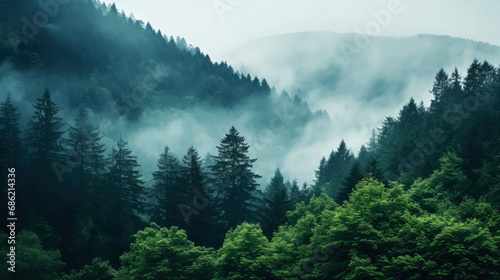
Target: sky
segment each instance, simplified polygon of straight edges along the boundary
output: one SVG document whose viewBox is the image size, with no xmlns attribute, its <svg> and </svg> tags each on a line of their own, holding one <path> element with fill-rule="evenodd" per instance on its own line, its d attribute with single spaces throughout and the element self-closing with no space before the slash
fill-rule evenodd
<svg viewBox="0 0 500 280">
<path fill-rule="evenodd" d="M 161 29 L 164 34 L 183 37 L 191 44 L 199 47 L 204 53 L 208 53 L 214 60 L 227 60 L 227 54 L 242 45 L 259 37 L 287 33 L 310 31 L 329 31 L 343 33 L 362 31 L 375 20 L 377 14 L 382 15 L 390 6 L 395 7 L 390 19 L 377 34 L 381 36 L 410 36 L 423 33 L 455 36 L 500 45 L 500 34 L 496 29 L 500 24 L 498 13 L 500 9 L 500 1 L 494 0 L 473 1 L 463 0 L 442 0 L 438 1 L 424 0 L 354 0 L 350 1 L 328 0 L 305 1 L 295 0 L 127 0 L 115 0 L 117 8 L 128 14 L 133 13 L 136 18 L 152 24 L 155 29 Z"/>
</svg>

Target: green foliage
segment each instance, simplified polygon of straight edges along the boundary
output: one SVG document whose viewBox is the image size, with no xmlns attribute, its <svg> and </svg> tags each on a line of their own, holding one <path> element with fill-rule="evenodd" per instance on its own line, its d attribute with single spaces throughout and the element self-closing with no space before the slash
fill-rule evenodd
<svg viewBox="0 0 500 280">
<path fill-rule="evenodd" d="M 301 191 L 295 181 L 291 189 L 292 202 L 301 202 L 288 214 L 290 199 L 282 178 L 277 173 L 266 195 L 264 234 L 260 227 L 246 222 L 254 220 L 259 175 L 251 171 L 256 160 L 248 158 L 249 146 L 233 126 L 221 142 L 213 162 L 210 180 L 202 172 L 202 163 L 195 148 L 190 147 L 181 167 L 167 148 L 160 158 L 152 194 L 152 219 L 168 226 L 185 224 L 178 210 L 179 203 L 192 204 L 192 189 L 204 189 L 210 184 L 213 196 L 210 207 L 195 217 L 186 230 L 195 242 L 210 240 L 217 247 L 229 227 L 224 244 L 218 251 L 195 246 L 178 227 L 162 228 L 154 224 L 137 233 L 128 253 L 121 256 L 122 268 L 115 272 L 106 261 L 95 259 L 85 267 L 80 267 L 98 255 L 115 262 L 142 223 L 138 215 L 144 211 L 143 184 L 136 158 L 121 139 L 109 159 L 111 168 L 106 171 L 100 135 L 82 110 L 68 130 L 68 139 L 63 140 L 63 120 L 58 116 L 60 109 L 47 89 L 34 105 L 34 113 L 24 139 L 20 138 L 19 115 L 10 94 L 0 107 L 0 148 L 2 172 L 18 160 L 27 165 L 19 174 L 19 214 L 28 225 L 17 236 L 15 279 L 63 279 L 60 248 L 69 269 L 78 267 L 65 279 L 276 279 L 500 279 L 500 216 L 497 209 L 500 204 L 499 107 L 500 69 L 474 59 L 463 80 L 456 68 L 449 76 L 442 68 L 436 75 L 432 90 L 433 98 L 430 109 L 411 98 L 395 118 L 388 117 L 358 155 L 359 167 L 344 141 L 328 157 L 321 160 L 313 189 L 316 196 L 309 201 L 304 186 Z M 270 87 L 266 80 L 237 73 L 226 62 L 216 63 L 181 38 L 169 40 L 149 24 L 121 15 L 114 4 L 108 8 L 94 1 L 72 1 L 27 44 L 8 36 L 18 30 L 19 18 L 39 9 L 37 1 L 4 1 L 0 10 L 0 62 L 10 61 L 16 70 L 37 69 L 38 80 L 50 83 L 66 96 L 68 109 L 83 105 L 99 113 L 138 119 L 147 107 L 156 122 L 186 114 L 182 109 L 198 105 L 233 108 L 253 97 L 262 113 L 289 104 L 300 120 L 286 126 L 296 130 L 296 124 L 313 118 L 306 103 L 285 94 L 269 100 Z M 70 148 L 80 159 L 67 177 L 54 179 L 51 163 L 64 161 L 64 148 Z M 61 89 L 68 83 L 51 80 L 54 74 L 70 72 L 79 86 Z M 263 113 L 251 122 L 257 128 L 271 119 Z M 2 269 L 0 277 L 5 280 L 14 277 Z M 387 179 L 403 181 L 409 190 L 396 183 L 389 183 Z M 471 110 L 471 99 L 478 102 L 477 108 Z M 441 137 L 434 137 L 436 129 L 442 131 Z M 344 181 L 347 187 L 338 197 Z M 7 252 L 3 249 L 1 258 L 5 261 Z"/>
<path fill-rule="evenodd" d="M 222 248 L 218 251 L 219 257 L 217 260 L 217 270 L 216 279 L 250 279 L 254 280 L 275 279 L 271 272 L 274 265 L 276 256 L 271 255 L 271 247 L 268 241 L 264 235 L 259 225 L 244 223 L 234 229 L 228 232 Z"/>
<path fill-rule="evenodd" d="M 15 274 L 6 270 L 6 265 L 3 265 L 0 275 L 2 279 L 11 279 L 32 280 L 36 279 L 45 280 L 50 280 L 59 279 L 58 277 L 62 276 L 61 272 L 65 264 L 61 260 L 61 255 L 58 250 L 44 250 L 41 242 L 37 235 L 31 231 L 23 230 L 17 234 L 15 248 Z M 6 264 L 9 258 L 7 255 L 9 252 L 10 245 L 4 247 L 5 249 L 1 251 L 2 264 Z M 2 244 L 7 244 L 7 240 L 3 238 L 1 240 Z"/>
<path fill-rule="evenodd" d="M 432 212 L 436 212 L 441 204 L 449 200 L 458 204 L 467 194 L 467 187 L 470 183 L 464 174 L 461 169 L 462 160 L 455 153 L 449 152 L 445 156 L 440 159 L 441 165 L 440 169 L 435 171 L 430 178 L 423 180 L 417 180 L 411 188 L 412 198 L 419 202 L 425 210 Z"/>
<path fill-rule="evenodd" d="M 115 275 L 115 271 L 109 264 L 109 262 L 100 260 L 99 258 L 95 258 L 90 265 L 86 265 L 85 267 L 78 271 L 74 271 L 69 275 L 68 280 L 113 280 Z"/>
<path fill-rule="evenodd" d="M 427 215 L 400 185 L 392 184 L 388 187 L 370 178 L 359 183 L 347 203 L 339 207 L 323 207 L 325 200 L 313 198 L 309 206 L 298 205 L 297 210 L 288 215 L 299 220 L 291 226 L 280 228 L 273 238 L 272 245 L 274 252 L 280 256 L 279 263 L 274 269 L 276 275 L 283 275 L 283 279 L 382 279 L 496 279 L 500 270 L 497 248 L 499 240 L 489 228 L 498 228 L 499 214 L 487 204 L 466 200 L 453 215 L 457 216 L 461 213 L 464 222 L 450 217 L 448 213 Z M 314 215 L 310 214 L 313 209 Z"/>
<path fill-rule="evenodd" d="M 123 277 L 127 276 L 130 279 L 153 280 L 165 280 L 170 279 L 174 280 L 203 279 L 212 279 L 213 272 L 214 250 L 195 246 L 192 242 L 188 240 L 185 231 L 179 230 L 176 226 L 169 229 L 160 227 L 152 222 L 149 227 L 138 232 L 135 236 L 135 242 L 130 245 L 130 251 L 121 256 L 122 266 L 123 271 L 119 273 Z M 116 279 L 125 279 L 119 277 Z"/>
<path fill-rule="evenodd" d="M 49 90 L 47 88 L 42 97 L 37 99 L 37 103 L 33 105 L 35 112 L 30 123 L 30 128 L 28 131 L 28 138 L 32 163 L 50 165 L 52 161 L 59 160 L 61 161 L 62 147 L 60 141 L 63 133 L 62 128 L 63 127 L 62 118 L 58 117 L 57 115 L 60 110 L 60 108 L 54 101 Z"/>
<path fill-rule="evenodd" d="M 245 221 L 250 221 L 255 219 L 255 203 L 258 184 L 255 180 L 261 177 L 261 176 L 253 172 L 252 168 L 256 159 L 251 159 L 247 156 L 250 147 L 245 141 L 245 137 L 241 136 L 233 125 L 217 147 L 218 151 L 218 155 L 213 157 L 215 164 L 210 167 L 212 171 L 212 175 L 215 179 L 212 184 L 212 191 L 221 198 L 215 206 L 222 214 L 222 222 L 226 224 L 228 228 L 232 228 Z"/>
<path fill-rule="evenodd" d="M 287 211 L 291 210 L 293 205 L 286 185 L 285 185 L 283 176 L 278 168 L 275 172 L 275 174 L 264 193 L 262 212 L 262 227 L 266 236 L 272 236 L 272 233 L 281 225 L 285 224 L 286 220 Z"/>
<path fill-rule="evenodd" d="M 157 171 L 152 172 L 155 183 L 149 194 L 151 201 L 151 207 L 149 210 L 151 217 L 151 221 L 157 223 L 161 226 L 180 226 L 185 224 L 181 215 L 178 209 L 178 205 L 189 201 L 191 191 L 180 183 L 180 166 L 177 159 L 175 157 L 170 151 L 170 147 L 165 147 L 163 152 L 159 157 L 157 167 Z"/>
</svg>

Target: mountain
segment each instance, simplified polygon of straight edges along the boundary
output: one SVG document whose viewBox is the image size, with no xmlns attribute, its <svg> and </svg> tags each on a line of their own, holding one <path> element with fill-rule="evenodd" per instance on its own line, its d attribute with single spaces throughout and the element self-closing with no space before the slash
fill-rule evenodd
<svg viewBox="0 0 500 280">
<path fill-rule="evenodd" d="M 313 110 L 326 110 L 332 120 L 328 123 L 314 122 L 308 126 L 309 134 L 303 135 L 285 162 L 292 163 L 307 155 L 318 161 L 323 155 L 328 153 L 344 139 L 348 145 L 356 151 L 370 137 L 372 129 L 380 126 L 385 116 L 396 116 L 399 109 L 412 97 L 418 102 L 423 101 L 428 106 L 433 97 L 430 93 L 435 74 L 443 67 L 450 74 L 456 66 L 460 73 L 464 73 L 472 60 L 487 61 L 494 65 L 500 65 L 500 47 L 470 40 L 446 36 L 422 35 L 407 37 L 371 37 L 351 33 L 345 34 L 329 32 L 304 32 L 270 36 L 259 38 L 237 48 L 228 55 L 228 62 L 237 69 L 256 75 L 264 76 L 280 90 L 284 90 L 308 102 Z M 315 137 L 309 137 L 314 131 Z"/>
<path fill-rule="evenodd" d="M 298 98 L 293 99 L 286 95 L 273 92 L 265 79 L 240 73 L 225 62 L 214 62 L 198 48 L 188 44 L 184 38 L 169 36 L 149 24 L 119 12 L 115 5 L 106 5 L 94 0 L 56 1 L 2 1 L 0 8 L 0 78 L 1 97 L 10 92 L 23 113 L 21 121 L 28 122 L 33 104 L 46 88 L 50 89 L 56 102 L 62 107 L 62 113 L 68 121 L 74 118 L 76 108 L 83 107 L 90 109 L 93 123 L 97 123 L 109 146 L 120 137 L 128 139 L 134 149 L 140 153 L 141 163 L 146 171 L 153 166 L 164 145 L 170 145 L 174 152 L 180 154 L 191 145 L 199 147 L 202 153 L 212 152 L 218 140 L 232 125 L 236 126 L 250 139 L 257 157 L 269 158 L 269 166 L 261 168 L 262 173 L 272 175 L 272 171 L 279 163 L 276 159 L 283 158 L 291 139 L 295 138 L 305 124 L 316 118 L 306 103 Z M 148 141 L 151 145 L 145 145 L 142 141 Z M 319 112 L 321 118 L 326 116 Z"/>
<path fill-rule="evenodd" d="M 259 38 L 235 49 L 228 57 L 228 61 L 236 68 L 266 76 L 270 82 L 280 88 L 289 89 L 297 88 L 310 98 L 317 102 L 324 97 L 339 95 L 349 86 L 351 95 L 367 98 L 369 103 L 376 99 L 381 99 L 382 95 L 393 95 L 395 91 L 401 92 L 409 86 L 407 82 L 421 79 L 432 80 L 434 73 L 441 68 L 449 69 L 455 67 L 466 68 L 474 58 L 497 62 L 500 51 L 500 47 L 480 42 L 446 36 L 428 35 L 420 35 L 409 37 L 371 37 L 359 34 L 347 33 L 347 34 L 328 32 L 303 32 L 270 36 Z M 409 97 L 400 95 L 397 99 L 406 102 Z M 321 91 L 314 95 L 313 91 Z"/>
</svg>

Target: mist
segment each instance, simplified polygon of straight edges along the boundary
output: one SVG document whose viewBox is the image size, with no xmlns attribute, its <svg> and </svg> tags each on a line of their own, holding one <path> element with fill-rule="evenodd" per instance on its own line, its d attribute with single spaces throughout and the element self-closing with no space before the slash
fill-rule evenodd
<svg viewBox="0 0 500 280">
<path fill-rule="evenodd" d="M 281 165 L 287 175 L 293 174 L 302 180 L 311 181 L 321 158 L 337 148 L 341 140 L 345 140 L 352 152 L 356 155 L 362 145 L 368 142 L 373 129 L 377 129 L 386 117 L 397 117 L 399 111 L 412 97 L 418 102 L 422 101 L 428 107 L 433 97 L 429 92 L 432 88 L 435 74 L 442 68 L 450 74 L 456 67 L 464 78 L 467 68 L 473 59 L 486 60 L 495 66 L 499 64 L 500 48 L 489 44 L 445 36 L 421 35 L 410 37 L 369 37 L 365 35 L 352 33 L 344 34 L 328 32 L 305 32 L 262 37 L 233 50 L 229 56 L 228 61 L 241 71 L 266 77 L 279 91 L 284 90 L 305 100 L 313 110 L 325 110 L 330 117 L 328 121 L 318 120 L 308 123 L 303 134 L 293 141 L 290 151 L 282 161 Z M 360 38 L 368 42 L 358 47 Z"/>
</svg>

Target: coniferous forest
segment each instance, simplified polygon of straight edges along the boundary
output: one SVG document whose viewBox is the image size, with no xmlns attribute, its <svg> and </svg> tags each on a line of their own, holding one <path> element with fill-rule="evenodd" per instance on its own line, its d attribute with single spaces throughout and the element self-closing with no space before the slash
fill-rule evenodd
<svg viewBox="0 0 500 280">
<path fill-rule="evenodd" d="M 0 86 L 15 72 L 27 85 L 0 89 L 0 171 L 2 183 L 0 219 L 7 225 L 0 233 L 0 279 L 111 279 L 493 279 L 500 279 L 500 69 L 487 61 L 473 60 L 463 74 L 457 68 L 437 70 L 429 92 L 430 106 L 410 98 L 395 117 L 386 117 L 355 155 L 346 141 L 331 144 L 331 152 L 318 159 L 314 182 L 303 182 L 288 176 L 276 165 L 265 178 L 256 168 L 262 158 L 279 155 L 290 146 L 288 141 L 311 121 L 328 118 L 326 111 L 313 111 L 300 97 L 278 92 L 264 79 L 240 73 L 225 62 L 212 62 L 210 57 L 180 38 L 176 40 L 153 29 L 151 25 L 119 12 L 116 7 L 91 0 L 55 1 L 58 11 L 29 38 L 23 32 L 18 20 L 41 9 L 37 1 L 0 1 L 0 78 Z M 182 155 L 175 153 L 167 136 L 150 170 L 140 164 L 142 155 L 131 148 L 126 132 L 102 128 L 98 117 L 120 120 L 130 128 L 143 125 L 145 115 L 160 123 L 202 107 L 226 112 L 224 117 L 230 118 L 232 111 L 250 110 L 252 130 L 242 129 L 237 125 L 227 125 L 208 155 L 187 141 Z M 273 117 L 287 124 L 267 127 L 277 135 L 271 154 L 260 148 L 262 141 L 242 131 L 260 131 Z M 286 106 L 289 118 L 282 120 L 275 106 Z"/>
</svg>

